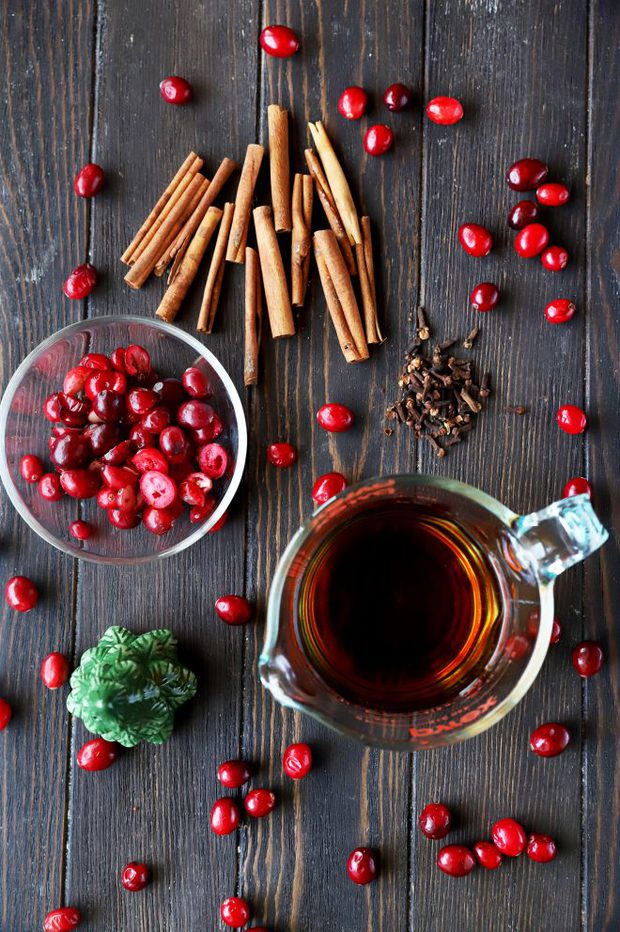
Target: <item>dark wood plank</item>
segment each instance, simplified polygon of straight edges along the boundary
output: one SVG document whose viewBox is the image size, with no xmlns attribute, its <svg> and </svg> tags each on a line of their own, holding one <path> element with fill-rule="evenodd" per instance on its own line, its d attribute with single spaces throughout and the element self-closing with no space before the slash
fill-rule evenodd
<svg viewBox="0 0 620 932">
<path fill-rule="evenodd" d="M 78 593 L 77 653 L 92 645 L 110 623 L 120 622 L 137 631 L 167 625 L 178 635 L 186 661 L 200 677 L 200 694 L 179 716 L 179 728 L 165 747 L 140 746 L 98 779 L 73 768 L 67 898 L 88 906 L 89 928 L 145 930 L 216 928 L 220 902 L 235 890 L 237 868 L 236 837 L 217 838 L 207 824 L 211 806 L 221 790 L 215 775 L 219 761 L 238 754 L 242 632 L 222 624 L 214 615 L 213 602 L 223 592 L 241 592 L 244 584 L 244 504 L 240 496 L 227 526 L 176 558 L 136 569 L 81 566 Z M 111 177 L 107 195 L 95 202 L 92 229 L 92 260 L 106 272 L 105 285 L 94 295 L 90 310 L 93 316 L 125 311 L 152 317 L 163 289 L 161 281 L 152 281 L 138 294 L 125 287 L 118 257 L 162 188 L 191 147 L 203 155 L 210 175 L 226 154 L 239 160 L 255 134 L 257 2 L 237 2 L 233 18 L 227 3 L 167 5 L 117 1 L 106 4 L 99 18 L 97 100 L 94 127 L 94 157 L 105 166 Z M 225 326 L 208 343 L 241 386 L 242 376 L 236 333 L 242 319 L 243 273 L 238 269 L 228 270 Z M 157 882 L 138 896 L 125 893 L 119 882 L 119 872 L 127 861 L 138 858 L 153 865 Z M 159 97 L 158 82 L 170 73 L 182 74 L 194 84 L 195 103 L 183 108 L 167 106 Z M 177 323 L 194 333 L 201 291 L 197 287 Z M 74 748 L 87 738 L 81 723 L 75 725 Z"/>
<path fill-rule="evenodd" d="M 248 525 L 248 581 L 250 592 L 262 605 L 279 555 L 299 524 L 312 510 L 311 490 L 314 478 L 331 469 L 341 470 L 351 482 L 363 476 L 415 468 L 415 452 L 401 436 L 383 444 L 382 413 L 395 385 L 396 369 L 405 348 L 408 312 L 417 303 L 416 254 L 419 221 L 420 109 L 390 118 L 380 101 L 386 85 L 397 79 L 419 89 L 422 74 L 421 3 L 399 4 L 394 16 L 386 17 L 380 6 L 322 3 L 307 5 L 267 2 L 262 23 L 285 22 L 298 30 L 303 42 L 299 54 L 287 62 L 264 59 L 260 109 L 262 142 L 266 140 L 266 107 L 273 102 L 289 107 L 295 118 L 292 145 L 296 170 L 304 170 L 303 150 L 308 144 L 306 120 L 323 119 L 345 166 L 359 205 L 370 214 L 380 238 L 376 249 L 380 270 L 383 320 L 388 322 L 389 343 L 373 350 L 371 362 L 353 367 L 344 362 L 326 314 L 322 292 L 315 277 L 295 338 L 265 344 L 264 378 L 252 401 L 251 456 L 247 481 L 252 492 Z M 241 887 L 258 909 L 256 919 L 279 931 L 401 930 L 406 922 L 410 757 L 367 750 L 277 706 L 256 680 L 256 662 L 262 643 L 262 625 L 251 630 L 247 653 L 243 748 L 246 754 L 261 764 L 261 783 L 277 788 L 279 808 L 260 825 L 250 825 L 243 837 Z M 353 846 L 374 845 L 383 853 L 383 873 L 373 889 L 356 888 L 346 877 L 346 859 Z M 282 775 L 280 756 L 290 742 L 303 739 L 312 743 L 316 757 L 315 771 L 298 786 Z M 347 403 L 358 413 L 358 424 L 349 434 L 328 437 L 316 424 L 315 411 L 328 399 Z M 374 159 L 364 154 L 362 140 L 366 127 L 387 117 L 397 133 L 397 144 L 388 159 Z M 337 112 L 338 97 L 347 85 L 359 83 L 368 89 L 372 101 L 367 117 L 359 123 L 347 123 Z M 265 455 L 267 443 L 288 439 L 300 448 L 299 464 L 286 472 L 268 466 Z M 320 207 L 316 210 L 316 227 L 327 226 Z"/>
<path fill-rule="evenodd" d="M 80 318 L 83 308 L 62 296 L 62 282 L 70 270 L 85 258 L 88 206 L 74 195 L 71 184 L 76 170 L 87 160 L 92 84 L 91 80 L 93 4 L 67 1 L 42 4 L 4 3 L 0 12 L 0 52 L 3 62 L 4 92 L 0 97 L 0 176 L 2 183 L 0 202 L 0 368 L 2 389 L 24 356 L 56 329 Z M 15 718 L 0 736 L 0 928 L 5 929 L 40 929 L 46 912 L 62 903 L 69 724 L 62 692 L 50 693 L 38 678 L 41 659 L 53 649 L 72 654 L 74 567 L 72 561 L 45 544 L 24 524 L 3 492 L 0 502 L 0 572 L 3 582 L 14 574 L 29 575 L 39 586 L 42 598 L 28 616 L 11 611 L 2 598 L 0 632 L 0 694 L 10 701 Z M 33 451 L 45 456 L 45 435 L 42 428 L 41 449 Z"/>
<path fill-rule="evenodd" d="M 617 629 L 619 609 L 620 555 L 619 545 L 620 511 L 617 426 L 620 415 L 619 359 L 618 244 L 619 240 L 617 160 L 614 141 L 620 136 L 620 113 L 609 103 L 616 99 L 620 70 L 617 51 L 620 45 L 620 11 L 615 5 L 595 0 L 591 5 L 590 38 L 589 210 L 588 322 L 586 348 L 586 401 L 593 428 L 589 433 L 589 454 L 586 464 L 587 474 L 593 483 L 595 505 L 611 536 L 600 555 L 600 561 L 589 561 L 585 568 L 585 607 L 582 629 L 576 629 L 567 647 L 571 648 L 580 638 L 600 640 L 606 655 L 606 666 L 596 678 L 584 682 L 584 724 L 583 864 L 585 875 L 582 894 L 584 929 L 613 929 L 620 926 L 620 879 L 612 826 L 617 826 L 620 812 L 620 789 L 618 778 L 620 742 L 617 709 L 620 686 Z"/>
<path fill-rule="evenodd" d="M 496 396 L 469 439 L 440 463 L 429 450 L 421 450 L 420 470 L 462 479 L 491 493 L 518 512 L 532 511 L 561 496 L 565 480 L 583 469 L 585 440 L 560 433 L 553 418 L 560 403 L 583 403 L 583 347 L 586 313 L 584 302 L 586 18 L 583 5 L 575 2 L 516 4 L 500 2 L 451 5 L 428 4 L 426 97 L 449 92 L 463 100 L 467 115 L 460 125 L 445 130 L 427 123 L 424 133 L 425 171 L 422 242 L 422 297 L 439 338 L 465 332 L 474 322 L 482 325 L 476 354 L 494 375 Z M 472 842 L 489 836 L 491 824 L 499 817 L 512 814 L 529 828 L 549 833 L 558 839 L 561 855 L 543 870 L 524 858 L 503 865 L 496 875 L 479 871 L 469 879 L 468 891 L 433 868 L 437 849 L 415 833 L 412 862 L 414 926 L 430 930 L 485 928 L 574 930 L 580 923 L 580 737 L 581 689 L 567 659 L 567 646 L 581 614 L 580 572 L 576 571 L 558 581 L 557 609 L 565 628 L 565 643 L 552 649 L 539 678 L 523 702 L 499 726 L 462 746 L 419 757 L 414 784 L 414 813 L 432 799 L 446 799 L 460 816 L 456 840 Z M 509 190 L 503 178 L 511 162 L 529 154 L 549 162 L 553 177 L 569 182 L 573 194 L 570 206 L 548 214 L 553 241 L 567 245 L 572 263 L 560 276 L 543 271 L 539 261 L 517 259 L 505 219 L 508 209 L 523 196 Z M 533 727 L 548 720 L 568 723 L 574 736 L 569 750 L 557 760 L 538 759 L 528 750 L 528 736 Z M 474 260 L 460 249 L 456 236 L 459 225 L 468 220 L 487 224 L 495 234 L 496 246 L 489 258 Z M 468 307 L 470 290 L 478 281 L 496 281 L 505 295 L 499 308 L 483 318 Z M 575 297 L 580 311 L 571 325 L 551 328 L 543 318 L 544 305 L 559 294 Z M 522 418 L 502 413 L 505 404 L 526 404 L 531 412 Z"/>
</svg>

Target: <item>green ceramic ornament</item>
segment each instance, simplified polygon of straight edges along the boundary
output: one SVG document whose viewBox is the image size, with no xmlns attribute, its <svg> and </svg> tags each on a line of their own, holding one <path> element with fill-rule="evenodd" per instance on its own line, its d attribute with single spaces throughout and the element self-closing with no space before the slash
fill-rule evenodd
<svg viewBox="0 0 620 932">
<path fill-rule="evenodd" d="M 143 741 L 158 744 L 167 740 L 172 733 L 174 710 L 195 695 L 197 684 L 195 675 L 179 663 L 176 650 L 177 642 L 170 630 L 159 629 L 136 635 L 121 626 L 111 626 L 104 634 L 97 645 L 83 653 L 80 665 L 73 673 L 70 680 L 71 688 L 67 701 L 69 712 L 82 719 L 88 730 L 109 741 L 117 742 L 126 747 L 132 747 Z"/>
</svg>

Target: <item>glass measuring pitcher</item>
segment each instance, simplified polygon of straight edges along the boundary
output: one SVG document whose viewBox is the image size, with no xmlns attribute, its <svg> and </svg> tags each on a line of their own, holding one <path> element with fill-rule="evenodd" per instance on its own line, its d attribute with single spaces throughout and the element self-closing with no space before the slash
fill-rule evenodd
<svg viewBox="0 0 620 932">
<path fill-rule="evenodd" d="M 279 562 L 269 595 L 265 641 L 258 665 L 262 683 L 281 704 L 309 714 L 339 732 L 377 746 L 408 751 L 454 743 L 476 735 L 496 723 L 518 703 L 538 674 L 549 646 L 553 619 L 553 583 L 556 576 L 600 547 L 609 536 L 596 517 L 586 494 L 564 499 L 530 515 L 519 516 L 482 491 L 456 481 L 420 475 L 400 475 L 369 480 L 349 488 L 316 511 L 295 534 Z"/>
</svg>

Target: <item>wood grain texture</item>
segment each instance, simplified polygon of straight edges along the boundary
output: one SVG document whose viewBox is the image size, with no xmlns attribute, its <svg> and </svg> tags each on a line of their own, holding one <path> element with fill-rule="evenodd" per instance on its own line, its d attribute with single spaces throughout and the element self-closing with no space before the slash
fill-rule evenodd
<svg viewBox="0 0 620 932">
<path fill-rule="evenodd" d="M 583 683 L 584 713 L 582 728 L 584 746 L 583 763 L 583 912 L 588 930 L 620 928 L 620 885 L 618 857 L 620 814 L 620 784 L 618 780 L 620 747 L 617 709 L 620 704 L 620 663 L 618 633 L 620 578 L 620 482 L 618 468 L 617 427 L 620 417 L 620 223 L 620 179 L 614 142 L 620 135 L 620 115 L 617 105 L 617 88 L 620 77 L 618 50 L 620 46 L 620 9 L 598 0 L 591 5 L 589 97 L 590 107 L 588 180 L 589 184 L 588 271 L 588 309 L 585 369 L 586 401 L 593 429 L 589 432 L 586 471 L 593 484 L 596 509 L 611 535 L 598 560 L 586 563 L 583 625 L 569 641 L 569 648 L 582 638 L 600 640 L 607 660 L 601 674 Z"/>
<path fill-rule="evenodd" d="M 93 41 L 91 2 L 60 1 L 43 4 L 4 3 L 0 11 L 0 54 L 3 64 L 4 91 L 0 97 L 0 283 L 0 377 L 3 389 L 16 366 L 45 336 L 81 317 L 82 306 L 63 297 L 61 284 L 72 268 L 86 258 L 88 205 L 73 194 L 72 181 L 77 170 L 88 159 Z M 41 598 L 33 612 L 23 616 L 2 604 L 0 610 L 0 694 L 12 704 L 14 718 L 0 738 L 0 927 L 8 932 L 42 928 L 44 913 L 62 903 L 65 848 L 69 722 L 62 695 L 46 690 L 38 676 L 42 658 L 53 649 L 73 654 L 74 567 L 71 561 L 39 540 L 18 516 L 3 489 L 0 501 L 0 559 L 2 586 L 14 574 L 30 576 L 40 588 Z"/>
</svg>

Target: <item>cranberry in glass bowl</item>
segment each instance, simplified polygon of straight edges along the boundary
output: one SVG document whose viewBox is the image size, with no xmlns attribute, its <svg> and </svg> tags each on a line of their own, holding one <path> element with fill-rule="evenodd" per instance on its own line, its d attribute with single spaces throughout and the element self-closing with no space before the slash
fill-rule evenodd
<svg viewBox="0 0 620 932">
<path fill-rule="evenodd" d="M 246 458 L 247 430 L 241 402 L 231 379 L 218 359 L 195 338 L 161 321 L 121 315 L 76 323 L 49 337 L 23 361 L 10 380 L 0 404 L 0 477 L 16 510 L 42 538 L 68 554 L 101 563 L 141 563 L 174 554 L 196 542 L 221 520 L 239 486 Z M 159 407 L 173 412 L 182 404 L 194 399 L 183 387 L 182 376 L 187 369 L 201 370 L 209 387 L 210 430 L 227 454 L 227 472 L 212 483 L 198 519 L 190 519 L 191 508 L 179 496 L 167 510 L 162 508 L 156 534 L 143 519 L 150 504 L 141 500 L 139 480 L 142 472 L 132 461 L 140 449 L 151 448 L 154 455 L 160 448 L 160 435 L 139 429 L 142 418 L 124 403 L 129 392 L 140 389 L 139 398 L 148 400 L 172 379 L 180 385 L 179 398 L 162 397 Z M 60 479 L 50 453 L 60 441 L 78 455 L 81 470 L 93 470 L 101 475 L 101 488 L 112 494 L 114 501 L 78 498 L 62 492 L 52 498 L 39 494 L 37 484 L 27 482 L 20 469 L 24 452 L 40 457 L 47 475 Z M 181 463 L 164 458 L 174 486 L 178 490 L 189 474 L 201 472 L 195 461 L 201 444 L 183 427 L 188 442 L 179 447 L 187 456 Z M 92 524 L 93 534 L 85 540 L 74 539 L 66 530 L 77 518 Z M 99 394 L 120 393 L 124 402 L 109 411 Z M 43 406 L 52 395 L 57 399 L 53 422 L 45 418 Z M 65 393 L 63 383 L 68 372 L 72 372 L 71 395 Z M 82 368 L 91 369 L 95 378 L 76 379 Z M 102 404 L 112 420 L 99 423 Z M 83 461 L 83 440 L 92 447 Z M 116 388 L 108 387 L 111 377 Z"/>
</svg>

